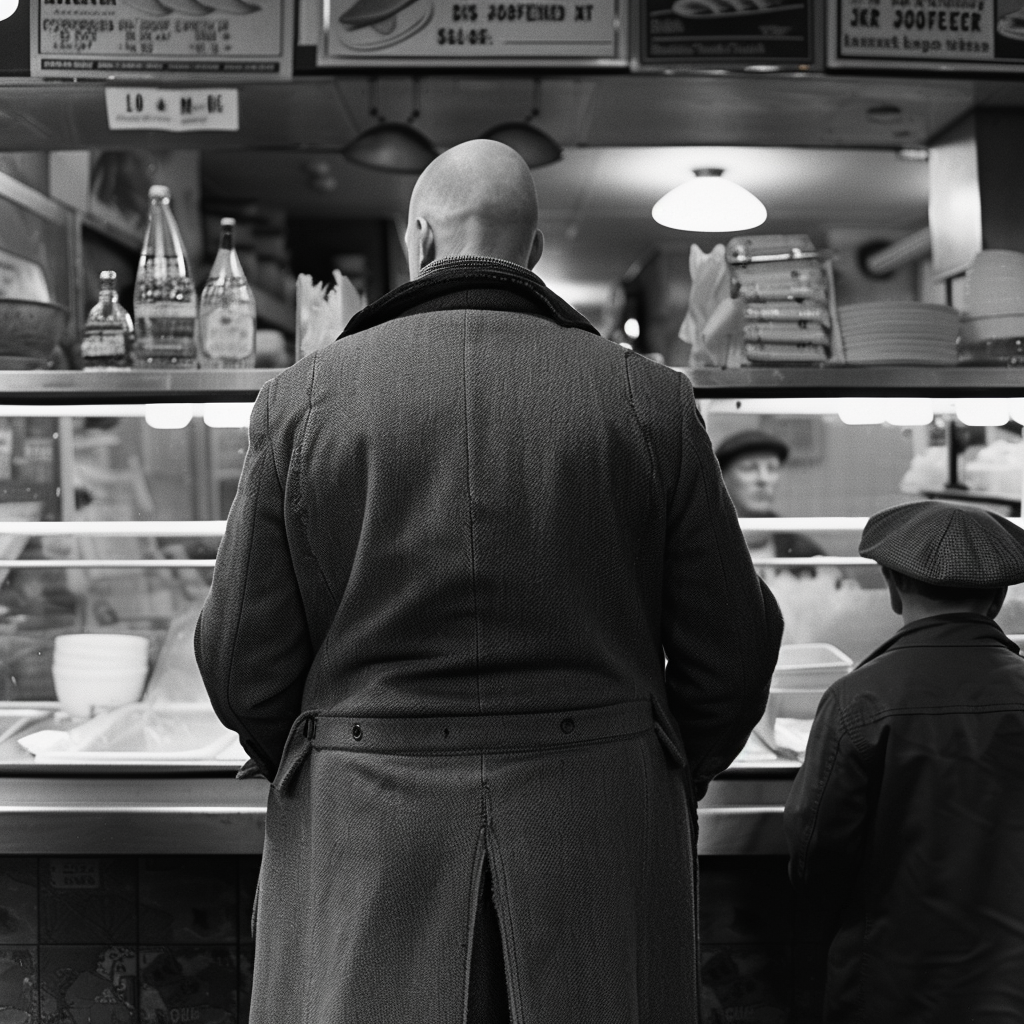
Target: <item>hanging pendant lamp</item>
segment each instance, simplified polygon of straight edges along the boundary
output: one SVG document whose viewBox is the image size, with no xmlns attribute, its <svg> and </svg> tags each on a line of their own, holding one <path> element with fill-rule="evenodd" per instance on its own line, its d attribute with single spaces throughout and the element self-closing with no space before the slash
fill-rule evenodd
<svg viewBox="0 0 1024 1024">
<path fill-rule="evenodd" d="M 490 129 L 479 137 L 503 143 L 517 152 L 531 169 L 557 162 L 562 157 L 562 148 L 550 135 L 531 123 L 540 113 L 540 81 L 534 79 L 533 106 L 529 115 L 521 121 L 504 122 Z"/>
<path fill-rule="evenodd" d="M 700 168 L 693 171 L 694 176 L 664 195 L 652 208 L 652 217 L 658 223 L 669 228 L 694 232 L 733 232 L 749 230 L 763 224 L 767 217 L 767 211 L 763 203 L 743 186 L 723 177 L 722 168 Z"/>
<path fill-rule="evenodd" d="M 388 122 L 379 112 L 377 98 L 377 82 L 374 78 L 370 83 L 371 99 L 370 114 L 378 118 L 380 123 L 364 131 L 342 149 L 342 154 L 351 162 L 364 167 L 389 173 L 419 174 L 437 157 L 438 151 L 432 142 L 411 124 L 419 117 L 418 80 L 413 81 L 413 109 L 407 122 Z"/>
</svg>

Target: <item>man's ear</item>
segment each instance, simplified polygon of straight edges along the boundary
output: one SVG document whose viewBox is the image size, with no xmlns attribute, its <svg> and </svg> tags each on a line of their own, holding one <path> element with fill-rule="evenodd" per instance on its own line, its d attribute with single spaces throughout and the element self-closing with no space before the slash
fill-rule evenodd
<svg viewBox="0 0 1024 1024">
<path fill-rule="evenodd" d="M 881 570 L 889 591 L 891 608 L 895 614 L 902 615 L 903 609 L 903 599 L 891 573 L 886 567 L 882 567 Z"/>
<path fill-rule="evenodd" d="M 436 257 L 436 243 L 432 227 L 423 217 L 416 219 L 419 262 L 420 269 L 432 262 Z"/>
<path fill-rule="evenodd" d="M 532 270 L 534 266 L 538 263 L 543 253 L 544 245 L 544 237 L 541 231 L 537 230 L 534 236 L 527 263 L 527 268 Z"/>
</svg>

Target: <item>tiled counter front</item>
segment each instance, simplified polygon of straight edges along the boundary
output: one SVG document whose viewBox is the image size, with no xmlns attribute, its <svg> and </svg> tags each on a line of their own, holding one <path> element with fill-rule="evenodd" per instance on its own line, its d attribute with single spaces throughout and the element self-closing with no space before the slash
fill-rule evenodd
<svg viewBox="0 0 1024 1024">
<path fill-rule="evenodd" d="M 260 858 L 252 856 L 94 857 L 0 857 L 0 1023 L 11 1024 L 231 1024 L 247 1021 L 252 965 L 251 908 Z"/>
<path fill-rule="evenodd" d="M 0 1023 L 15 1024 L 243 1024 L 247 1021 L 253 957 L 250 917 L 260 858 L 254 856 L 36 857 L 0 857 Z M 814 1020 L 812 993 L 796 970 L 807 955 L 794 941 L 792 901 L 783 857 L 703 857 L 701 864 L 702 982 L 706 1024 L 740 1021 L 767 1024 Z"/>
</svg>

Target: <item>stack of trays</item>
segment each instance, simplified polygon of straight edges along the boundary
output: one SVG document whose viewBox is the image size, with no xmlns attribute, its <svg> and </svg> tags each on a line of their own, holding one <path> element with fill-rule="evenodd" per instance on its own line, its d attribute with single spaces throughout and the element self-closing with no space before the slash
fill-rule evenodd
<svg viewBox="0 0 1024 1024">
<path fill-rule="evenodd" d="M 913 302 L 889 301 L 865 303 L 840 307 L 838 313 L 847 363 L 877 364 L 954 365 L 958 356 L 956 345 L 959 328 L 959 315 L 953 307 Z"/>
<path fill-rule="evenodd" d="M 743 338 L 747 361 L 757 364 L 820 364 L 829 360 L 831 351 L 831 318 L 829 312 L 829 285 L 826 271 L 810 239 L 801 235 L 764 235 L 735 237 L 727 244 L 726 253 L 730 266 L 733 296 L 745 299 Z"/>
</svg>

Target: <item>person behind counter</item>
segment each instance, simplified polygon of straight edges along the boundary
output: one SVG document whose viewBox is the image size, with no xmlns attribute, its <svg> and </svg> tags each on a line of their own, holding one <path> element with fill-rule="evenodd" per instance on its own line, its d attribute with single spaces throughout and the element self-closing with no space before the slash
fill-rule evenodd
<svg viewBox="0 0 1024 1024">
<path fill-rule="evenodd" d="M 762 430 L 747 430 L 731 435 L 719 444 L 715 451 L 727 490 L 741 518 L 775 517 L 775 493 L 790 449 L 782 440 Z M 826 553 L 814 541 L 802 534 L 786 532 L 746 533 L 748 548 L 753 557 L 810 557 Z M 784 569 L 796 576 L 816 576 L 816 568 L 789 566 Z"/>
<path fill-rule="evenodd" d="M 412 190 L 406 239 L 411 280 L 353 316 L 342 337 L 284 371 L 261 390 L 253 412 L 248 454 L 196 635 L 197 658 L 217 712 L 240 736 L 257 769 L 272 780 L 259 889 L 251 1019 L 252 1023 L 499 1024 L 503 1021 L 670 1024 L 699 1017 L 695 881 L 696 799 L 739 752 L 765 705 L 783 627 L 775 600 L 756 576 L 686 378 L 604 339 L 530 270 L 542 254 L 536 195 L 528 166 L 510 147 L 477 139 L 449 149 L 428 167 Z"/>
<path fill-rule="evenodd" d="M 1024 1021 L 1024 658 L 994 621 L 1010 584 L 1024 582 L 1024 531 L 991 512 L 927 500 L 890 508 L 869 518 L 859 552 L 881 564 L 893 610 L 904 618 L 903 628 L 825 693 L 813 724 L 806 755 L 785 807 L 791 878 L 814 927 L 829 938 L 824 1020 L 829 1024 L 876 1021 L 939 1024 Z"/>
</svg>

